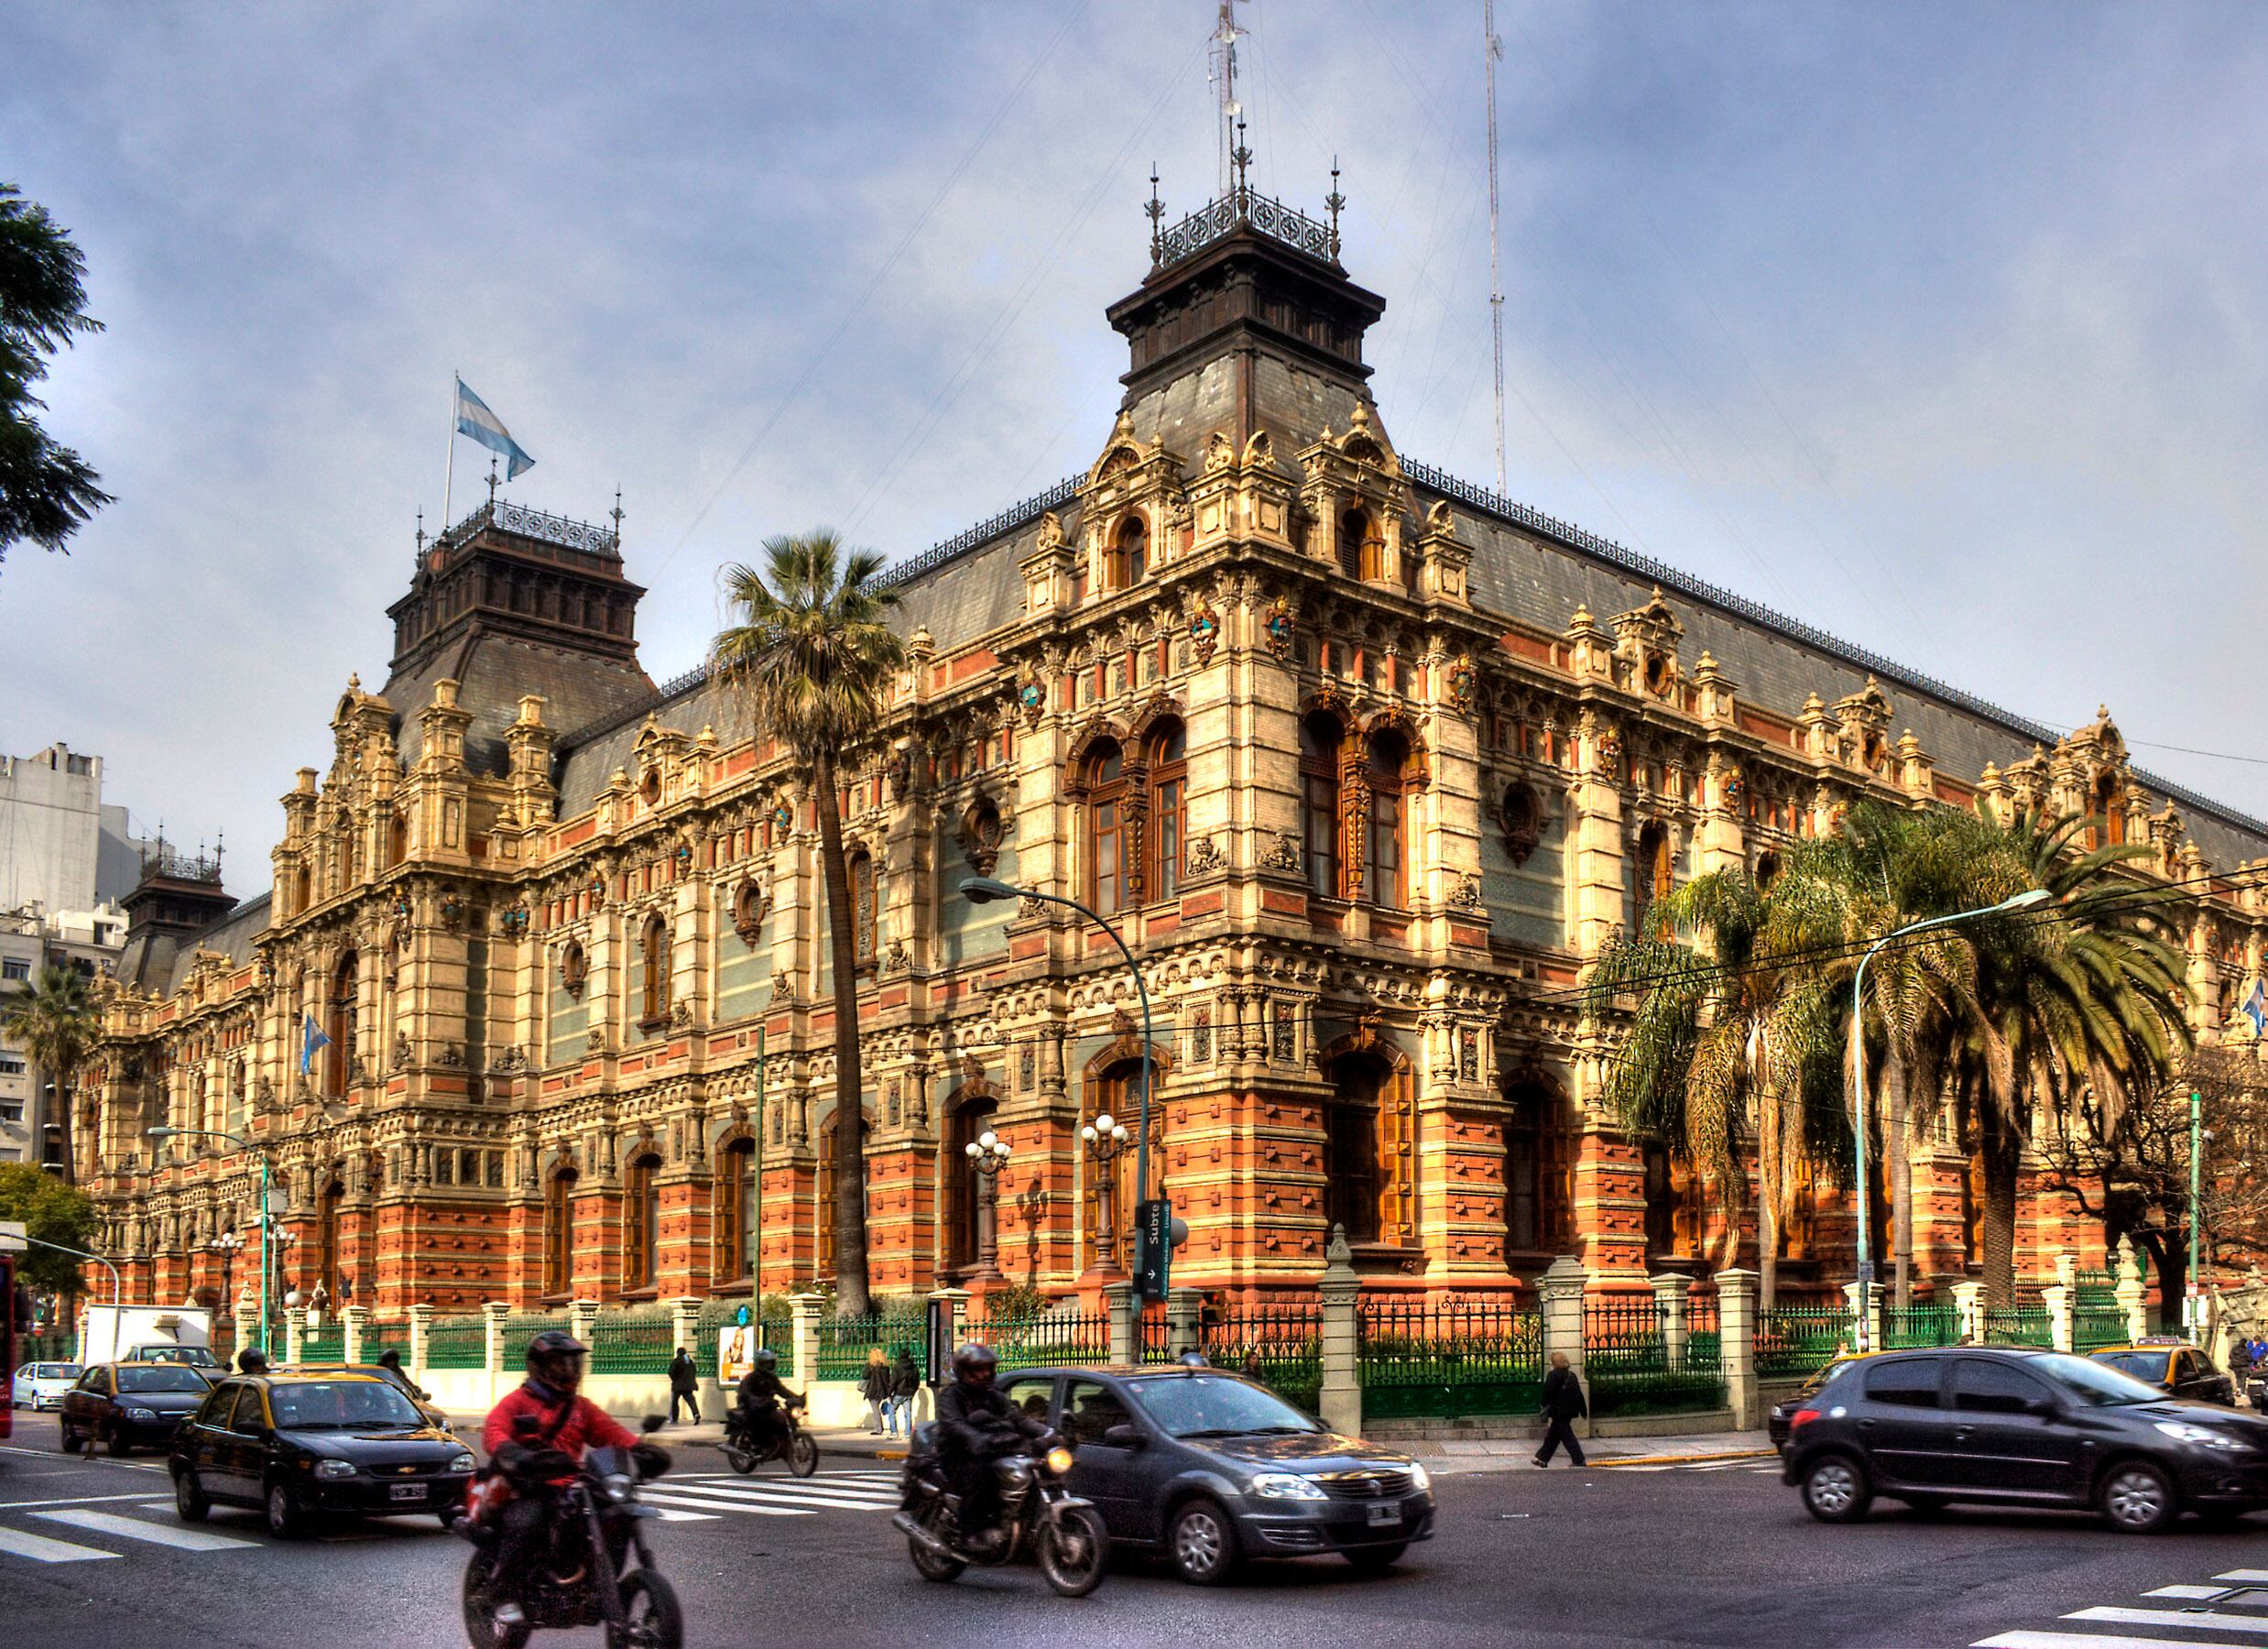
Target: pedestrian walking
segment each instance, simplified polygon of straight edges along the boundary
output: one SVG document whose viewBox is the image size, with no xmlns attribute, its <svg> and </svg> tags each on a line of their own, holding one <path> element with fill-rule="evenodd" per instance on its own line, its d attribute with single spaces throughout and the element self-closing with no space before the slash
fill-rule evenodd
<svg viewBox="0 0 2268 1649">
<path fill-rule="evenodd" d="M 894 1387 L 894 1372 L 888 1353 L 879 1345 L 870 1348 L 860 1382 L 861 1395 L 867 1400 L 869 1436 L 884 1436 L 884 1406 L 891 1398 Z"/>
<path fill-rule="evenodd" d="M 910 1436 L 915 1403 L 921 1385 L 920 1372 L 907 1346 L 901 1344 L 895 1347 L 890 1397 L 885 1408 L 885 1420 L 889 1435 Z"/>
<path fill-rule="evenodd" d="M 680 1346 L 668 1368 L 671 1396 L 670 1414 L 671 1423 L 675 1424 L 681 1402 L 688 1410 L 694 1424 L 702 1423 L 702 1415 L 698 1400 L 699 1375 L 697 1368 L 687 1349 Z"/>
<path fill-rule="evenodd" d="M 1554 1351 L 1551 1356 L 1551 1366 L 1543 1381 L 1541 1411 L 1548 1422 L 1543 1444 L 1532 1461 L 1539 1468 L 1548 1468 L 1553 1453 L 1564 1444 L 1571 1462 L 1579 1469 L 1586 1464 L 1585 1456 L 1570 1423 L 1587 1414 L 1587 1406 L 1582 1388 L 1565 1351 Z"/>
</svg>

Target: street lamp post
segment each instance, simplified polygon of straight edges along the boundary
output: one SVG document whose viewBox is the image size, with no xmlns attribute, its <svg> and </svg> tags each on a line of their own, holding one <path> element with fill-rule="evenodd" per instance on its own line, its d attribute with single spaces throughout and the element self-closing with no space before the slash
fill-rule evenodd
<svg viewBox="0 0 2268 1649">
<path fill-rule="evenodd" d="M 1861 957 L 1854 975 L 1852 1063 L 1856 1094 L 1854 1119 L 1856 1142 L 1857 1261 L 1859 1290 L 1854 1326 L 1854 1348 L 1860 1355 L 1870 1351 L 1869 1327 L 1872 1313 L 1873 1260 L 1870 1239 L 1871 1211 L 1868 1171 L 1869 1152 L 1865 1061 L 1863 1043 L 1863 982 L 1867 965 L 1877 953 L 1894 941 L 1927 930 L 1985 916 L 2007 913 L 2035 906 L 2055 897 L 2046 890 L 2034 888 L 1995 904 L 1907 924 L 1874 942 Z"/>
<path fill-rule="evenodd" d="M 270 1349 L 268 1296 L 271 1249 L 270 1235 L 272 1218 L 268 1206 L 272 1156 L 267 1147 L 225 1130 L 186 1129 L 160 1126 L 148 1130 L 152 1140 L 200 1136 L 222 1139 L 241 1149 L 257 1153 L 261 1175 L 259 1212 L 261 1283 L 258 1331 L 260 1350 L 265 1357 Z"/>
<path fill-rule="evenodd" d="M 38 1238 L 27 1235 L 24 1239 L 28 1244 L 69 1254 L 104 1265 L 111 1273 L 114 1289 L 114 1305 L 122 1303 L 122 1289 L 119 1271 L 115 1264 L 107 1258 L 91 1251 L 56 1243 Z"/>
<path fill-rule="evenodd" d="M 978 1257 L 973 1277 L 990 1283 L 1005 1281 L 997 1265 L 997 1216 L 998 1177 L 1005 1168 L 1011 1154 L 1011 1147 L 988 1130 L 964 1148 L 976 1178 L 978 1229 Z"/>
<path fill-rule="evenodd" d="M 1123 1274 L 1117 1261 L 1115 1224 L 1115 1182 L 1117 1160 L 1135 1143 L 1129 1130 L 1106 1112 L 1080 1130 L 1090 1159 L 1098 1169 L 1099 1211 L 1097 1218 L 1096 1278 L 1106 1283 L 1118 1281 Z"/>
<path fill-rule="evenodd" d="M 1149 1152 L 1150 1123 L 1152 1021 L 1150 1002 L 1141 972 L 1131 952 L 1117 927 L 1087 906 L 1073 899 L 1016 886 L 989 878 L 969 878 L 959 882 L 959 891 L 973 903 L 987 903 L 1008 899 L 1027 898 L 1072 909 L 1102 929 L 1118 948 L 1134 979 L 1142 1017 L 1142 1044 L 1139 1056 L 1139 1110 L 1137 1133 L 1137 1200 L 1147 1200 L 1150 1195 Z"/>
<path fill-rule="evenodd" d="M 234 1317 L 232 1283 L 234 1260 L 244 1245 L 240 1236 L 234 1230 L 221 1233 L 209 1239 L 206 1248 L 219 1257 L 223 1269 L 222 1312 L 233 1321 Z"/>
</svg>

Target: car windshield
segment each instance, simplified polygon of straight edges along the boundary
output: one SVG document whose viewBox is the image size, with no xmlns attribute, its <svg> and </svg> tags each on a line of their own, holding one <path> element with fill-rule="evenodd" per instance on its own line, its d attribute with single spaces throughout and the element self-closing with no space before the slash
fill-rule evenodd
<svg viewBox="0 0 2268 1649">
<path fill-rule="evenodd" d="M 354 1429 L 422 1426 L 423 1419 L 398 1389 L 387 1382 L 370 1380 L 278 1382 L 269 1389 L 269 1403 L 278 1429 Z"/>
<path fill-rule="evenodd" d="M 2050 1378 L 2064 1391 L 2091 1406 L 2123 1406 L 2165 1401 L 2163 1391 L 2095 1360 L 2066 1353 L 2053 1353 L 2025 1360 L 2023 1366 Z"/>
<path fill-rule="evenodd" d="M 21 1377 L 31 1380 L 77 1380 L 83 1371 L 80 1365 L 64 1363 L 41 1363 L 26 1365 L 19 1372 Z"/>
<path fill-rule="evenodd" d="M 2088 1360 L 2143 1381 L 2154 1381 L 2164 1378 L 2167 1365 L 2167 1354 L 2163 1351 L 2140 1349 L 2113 1352 L 2097 1352 Z"/>
<path fill-rule="evenodd" d="M 121 1392 L 156 1393 L 160 1392 L 202 1392 L 208 1389 L 208 1382 L 192 1369 L 177 1366 L 149 1366 L 146 1367 L 121 1367 L 118 1371 L 118 1388 Z"/>
<path fill-rule="evenodd" d="M 1319 1429 L 1314 1422 L 1267 1391 L 1238 1378 L 1222 1375 L 1189 1375 L 1129 1381 L 1129 1387 L 1144 1412 L 1167 1434 L 1179 1439 L 1314 1432 Z"/>
</svg>

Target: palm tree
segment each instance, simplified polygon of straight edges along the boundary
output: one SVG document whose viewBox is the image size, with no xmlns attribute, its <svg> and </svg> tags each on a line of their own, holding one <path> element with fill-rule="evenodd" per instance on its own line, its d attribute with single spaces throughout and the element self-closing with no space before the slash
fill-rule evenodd
<svg viewBox="0 0 2268 1649">
<path fill-rule="evenodd" d="M 864 1316 L 870 1309 L 866 1234 L 866 1165 L 863 1141 L 856 939 L 838 791 L 839 764 L 875 736 L 904 649 L 885 620 L 899 600 L 896 592 L 875 584 L 883 563 L 876 551 L 847 549 L 831 529 L 765 540 L 763 568 L 729 564 L 722 574 L 736 622 L 714 638 L 710 662 L 720 679 L 744 692 L 757 725 L 784 745 L 810 784 L 820 831 L 823 871 L 831 936 L 835 1048 L 836 1129 L 834 1205 L 837 1303 L 842 1315 Z"/>
<path fill-rule="evenodd" d="M 1991 1306 L 2012 1305 L 2014 1289 L 2014 1218 L 2022 1153 L 2042 1101 L 2067 1102 L 2086 1089 L 2105 1127 L 2114 1128 L 2127 1098 L 2164 1082 L 2190 1042 L 2183 1010 L 2188 999 L 2182 951 L 2163 931 L 2172 890 L 2150 889 L 2112 874 L 2116 866 L 2148 851 L 2139 845 L 2112 845 L 2080 853 L 2074 846 L 2087 821 L 2077 814 L 2045 820 L 2027 808 L 2000 832 L 1995 858 L 2056 897 L 2052 911 L 1977 923 L 1971 931 L 1978 967 L 1975 1010 L 1957 1052 L 1957 1086 L 1978 1120 L 1986 1196 L 1982 1212 L 1985 1294 Z"/>
<path fill-rule="evenodd" d="M 1775 964 L 1774 956 L 1798 956 L 1839 940 L 1844 918 L 1837 884 L 1811 871 L 1809 853 L 1799 847 L 1767 890 L 1737 868 L 1707 872 L 1656 901 L 1646 914 L 1651 934 L 1617 937 L 1604 949 L 1586 985 L 1586 1017 L 1605 1027 L 1623 997 L 1635 996 L 1634 1010 L 1618 1033 L 1608 1064 L 1604 1098 L 1629 1135 L 1657 1140 L 1716 1182 L 1733 1250 L 1747 1183 L 1743 1147 L 1750 1109 L 1756 1114 L 1761 1297 L 1767 1305 L 1775 1299 L 1778 1250 L 1804 1159 L 1835 1161 L 1839 1133 L 1836 1096 L 1840 1008 L 1826 972 L 1812 966 Z"/>
<path fill-rule="evenodd" d="M 86 977 L 72 967 L 49 964 L 39 968 L 29 991 L 10 1004 L 0 1030 L 27 1052 L 47 1083 L 52 1086 L 60 1117 L 61 1177 L 66 1184 L 75 1183 L 72 1097 L 76 1075 L 99 1033 L 99 1016 L 90 996 Z"/>
</svg>

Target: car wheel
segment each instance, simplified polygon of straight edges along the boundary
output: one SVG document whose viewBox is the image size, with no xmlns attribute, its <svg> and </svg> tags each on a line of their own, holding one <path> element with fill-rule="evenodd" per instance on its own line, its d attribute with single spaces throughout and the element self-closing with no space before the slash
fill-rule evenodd
<svg viewBox="0 0 2268 1649">
<path fill-rule="evenodd" d="M 2164 1471 L 2147 1460 L 2131 1459 L 2116 1462 L 2105 1475 L 2099 1498 L 2101 1511 L 2113 1528 L 2123 1533 L 2144 1534 L 2160 1533 L 2172 1524 L 2178 1512 L 2178 1502 L 2172 1482 Z"/>
<path fill-rule="evenodd" d="M 193 1469 L 185 1468 L 176 1474 L 176 1505 L 178 1513 L 184 1522 L 201 1523 L 206 1520 L 211 1511 L 211 1503 L 197 1483 Z"/>
<path fill-rule="evenodd" d="M 60 1445 L 63 1453 L 74 1455 L 80 1453 L 85 1446 L 85 1440 L 71 1425 L 67 1419 L 61 1422 L 60 1427 Z"/>
<path fill-rule="evenodd" d="M 1407 1551 L 1407 1543 L 1393 1544 L 1356 1548 L 1346 1551 L 1343 1555 L 1358 1572 L 1367 1573 L 1382 1572 L 1391 1567 Z"/>
<path fill-rule="evenodd" d="M 270 1533 L 278 1539 L 296 1539 L 305 1532 L 307 1514 L 287 1484 L 278 1481 L 269 1484 L 265 1497 L 264 1507 L 267 1525 Z"/>
<path fill-rule="evenodd" d="M 130 1437 L 123 1427 L 114 1426 L 106 1440 L 107 1450 L 112 1457 L 124 1458 L 131 1454 L 133 1446 Z"/>
<path fill-rule="evenodd" d="M 1238 1554 L 1232 1524 L 1223 1507 L 1209 1499 L 1197 1499 L 1187 1503 L 1175 1514 L 1169 1534 L 1168 1546 L 1172 1566 L 1182 1579 L 1193 1585 L 1208 1586 L 1224 1583 L 1235 1570 Z"/>
<path fill-rule="evenodd" d="M 1856 1460 L 1843 1454 L 1829 1454 L 1819 1457 L 1807 1468 L 1803 1481 L 1803 1497 L 1806 1509 L 1819 1521 L 1834 1523 L 1852 1523 L 1865 1516 L 1872 1493 L 1864 1471 Z"/>
</svg>

